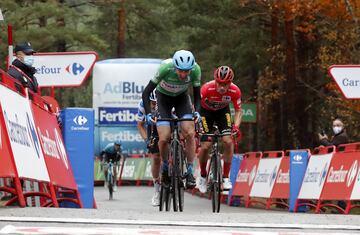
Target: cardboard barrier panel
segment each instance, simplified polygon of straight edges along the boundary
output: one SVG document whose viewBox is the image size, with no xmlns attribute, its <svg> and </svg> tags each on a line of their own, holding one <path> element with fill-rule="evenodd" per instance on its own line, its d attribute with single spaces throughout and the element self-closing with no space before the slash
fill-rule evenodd
<svg viewBox="0 0 360 235">
<path fill-rule="evenodd" d="M 54 185 L 65 187 L 69 189 L 77 189 L 71 165 L 68 159 L 67 153 L 62 138 L 61 131 L 58 126 L 57 119 L 55 115 L 41 108 L 33 103 L 32 108 L 34 115 L 36 128 L 38 132 L 40 139 L 40 143 L 42 147 L 46 163 L 51 181 Z"/>
<path fill-rule="evenodd" d="M 94 166 L 94 113 L 92 109 L 80 108 L 67 108 L 61 111 L 61 115 L 63 124 L 63 136 L 68 155 L 73 171 L 80 195 L 84 208 L 93 208 L 94 190 L 93 186 L 94 182 L 94 176 L 93 172 Z"/>
<path fill-rule="evenodd" d="M 36 130 L 32 113 L 28 99 L 5 87 L 0 85 L 0 102 L 8 136 L 10 137 L 10 143 L 19 177 L 38 180 L 40 181 L 49 182 L 49 177 L 41 147 L 39 138 Z"/>
<path fill-rule="evenodd" d="M 297 198 L 302 184 L 306 169 L 307 169 L 308 160 L 310 156 L 310 151 L 308 150 L 290 150 L 290 179 L 289 206 L 289 211 L 295 211 L 296 200 Z"/>
<path fill-rule="evenodd" d="M 234 155 L 232 159 L 230 173 L 230 178 L 229 176 L 231 183 L 232 181 L 232 185 L 235 185 L 237 174 L 238 174 L 241 163 L 241 162 L 243 159 L 243 154 L 234 154 Z M 230 206 L 232 198 L 233 188 L 229 191 L 228 198 L 228 203 Z"/>
<path fill-rule="evenodd" d="M 360 152 L 354 152 L 350 153 L 342 152 L 336 152 L 333 156 L 329 169 L 329 170 L 320 198 L 322 200 L 346 200 L 350 199 L 351 194 L 353 190 L 354 185 L 359 168 L 360 158 Z"/>
<path fill-rule="evenodd" d="M 286 156 L 281 157 L 281 160 L 278 173 L 271 193 L 270 198 L 287 199 L 289 198 L 289 194 L 290 176 L 290 160 L 289 156 L 285 155 Z"/>
<path fill-rule="evenodd" d="M 280 165 L 282 158 L 280 157 L 276 158 L 274 157 L 264 158 L 264 157 L 266 153 L 265 151 L 263 156 L 260 160 L 257 170 L 253 185 L 250 192 L 250 196 L 253 197 L 258 197 L 269 198 L 271 194 L 276 179 L 279 171 Z"/>
<path fill-rule="evenodd" d="M 333 155 L 333 153 L 325 153 L 323 154 L 312 155 L 309 160 L 303 181 L 298 198 L 299 199 L 314 199 L 319 200 L 321 192 L 323 188 L 325 181 Z"/>
<path fill-rule="evenodd" d="M 245 153 L 238 173 L 236 179 L 233 189 L 232 196 L 243 196 L 248 197 L 252 187 L 255 177 L 257 169 L 262 153 L 260 152 L 248 152 L 250 153 Z"/>
</svg>

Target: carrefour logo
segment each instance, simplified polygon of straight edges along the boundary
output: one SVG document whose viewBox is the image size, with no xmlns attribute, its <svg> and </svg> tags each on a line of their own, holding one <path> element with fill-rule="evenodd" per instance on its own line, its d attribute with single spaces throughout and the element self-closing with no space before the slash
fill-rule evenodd
<svg viewBox="0 0 360 235">
<path fill-rule="evenodd" d="M 37 136 L 35 128 L 28 114 L 29 113 L 26 113 L 27 119 L 27 123 L 28 129 L 30 133 L 31 140 L 36 151 L 36 153 L 39 159 L 40 159 L 40 145 L 39 140 Z"/>
<path fill-rule="evenodd" d="M 88 122 L 88 120 L 85 116 L 79 115 L 73 118 L 73 123 L 77 124 L 75 125 L 77 126 L 71 126 L 71 130 L 74 131 L 88 131 L 90 128 L 87 126 L 84 125 Z"/>
<path fill-rule="evenodd" d="M 71 63 L 73 64 L 69 64 L 65 69 L 67 72 L 73 75 L 77 75 L 81 74 L 84 70 L 85 68 L 79 63 Z"/>
<path fill-rule="evenodd" d="M 73 122 L 77 125 L 78 125 L 82 126 L 86 124 L 88 120 L 86 119 L 87 118 L 81 115 L 79 115 L 77 116 L 73 119 Z"/>
<path fill-rule="evenodd" d="M 15 143 L 28 147 L 30 147 L 30 134 L 29 136 L 28 131 L 27 127 L 20 124 L 18 118 L 17 114 L 14 115 L 15 120 L 10 120 L 8 116 L 6 111 L 4 109 L 4 115 L 10 139 L 11 142 Z"/>
</svg>

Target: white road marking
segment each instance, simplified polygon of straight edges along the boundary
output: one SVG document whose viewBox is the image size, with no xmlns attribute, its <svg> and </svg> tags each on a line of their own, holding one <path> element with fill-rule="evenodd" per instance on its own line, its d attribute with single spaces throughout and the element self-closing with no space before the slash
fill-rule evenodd
<svg viewBox="0 0 360 235">
<path fill-rule="evenodd" d="M 64 223 L 87 224 L 95 224 L 118 225 L 140 225 L 163 226 L 181 226 L 188 227 L 225 228 L 229 229 L 230 228 L 253 228 L 288 229 L 307 229 L 312 231 L 315 230 L 340 230 L 351 231 L 355 230 L 360 231 L 360 225 L 339 225 L 317 224 L 288 224 L 266 223 L 236 223 L 214 222 L 202 222 L 194 221 L 196 222 L 186 221 L 161 221 L 139 220 L 128 220 L 106 219 L 73 218 L 54 218 L 32 217 L 0 217 L 0 221 L 16 222 L 20 222 L 57 223 Z"/>
<path fill-rule="evenodd" d="M 247 231 L 235 230 L 223 231 L 219 230 L 213 231 L 207 231 L 196 229 L 153 229 L 131 228 L 118 228 L 104 227 L 106 228 L 92 227 L 83 228 L 75 227 L 17 227 L 12 225 L 8 225 L 0 230 L 0 234 L 36 234 L 40 235 L 45 234 L 51 235 L 52 234 L 59 234 L 66 235 L 70 234 L 85 235 L 111 235 L 115 234 L 128 235 L 142 235 L 146 234 L 153 235 L 185 235 L 189 234 L 204 235 L 267 235 L 294 235 L 309 234 L 309 233 L 295 232 L 279 232 L 257 231 Z M 329 235 L 333 235 L 342 234 L 344 233 L 326 233 Z M 311 234 L 321 234 L 319 233 L 310 233 Z"/>
</svg>

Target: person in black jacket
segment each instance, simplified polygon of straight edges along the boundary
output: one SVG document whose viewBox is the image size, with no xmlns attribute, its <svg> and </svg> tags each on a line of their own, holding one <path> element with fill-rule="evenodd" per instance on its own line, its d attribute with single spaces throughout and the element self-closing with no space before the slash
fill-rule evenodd
<svg viewBox="0 0 360 235">
<path fill-rule="evenodd" d="M 38 91 L 38 83 L 36 77 L 33 75 L 36 73 L 36 69 L 32 66 L 34 62 L 33 54 L 35 53 L 30 43 L 28 42 L 24 42 L 26 43 L 21 43 L 16 45 L 14 51 L 16 55 L 15 59 L 9 67 L 8 74 L 20 81 L 24 87 L 27 87 L 33 91 L 36 92 Z"/>
<path fill-rule="evenodd" d="M 328 137 L 325 133 L 320 134 L 319 132 L 318 136 L 319 135 L 320 144 L 324 146 L 326 146 L 335 145 L 336 147 L 341 144 L 345 144 L 349 142 L 348 136 L 345 129 L 344 124 L 341 119 L 337 118 L 333 121 L 333 126 L 332 126 L 334 134 L 330 141 Z"/>
</svg>

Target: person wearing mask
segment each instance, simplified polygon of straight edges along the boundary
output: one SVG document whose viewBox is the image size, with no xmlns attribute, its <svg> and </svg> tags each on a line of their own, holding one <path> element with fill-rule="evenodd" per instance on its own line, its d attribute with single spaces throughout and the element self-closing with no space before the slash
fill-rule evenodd
<svg viewBox="0 0 360 235">
<path fill-rule="evenodd" d="M 341 119 L 337 118 L 333 121 L 333 123 L 332 127 L 334 134 L 333 136 L 330 140 L 328 137 L 325 133 L 319 133 L 318 135 L 319 137 L 320 145 L 327 146 L 334 145 L 337 147 L 338 145 L 345 144 L 349 142 L 348 136 L 345 129 L 344 124 Z"/>
<path fill-rule="evenodd" d="M 9 67 L 8 74 L 20 81 L 23 86 L 28 88 L 34 92 L 38 92 L 38 83 L 36 77 L 33 75 L 36 73 L 36 69 L 33 67 L 34 59 L 33 55 L 35 52 L 29 42 L 25 42 L 16 45 L 14 50 L 15 54 L 15 59 Z"/>
</svg>

